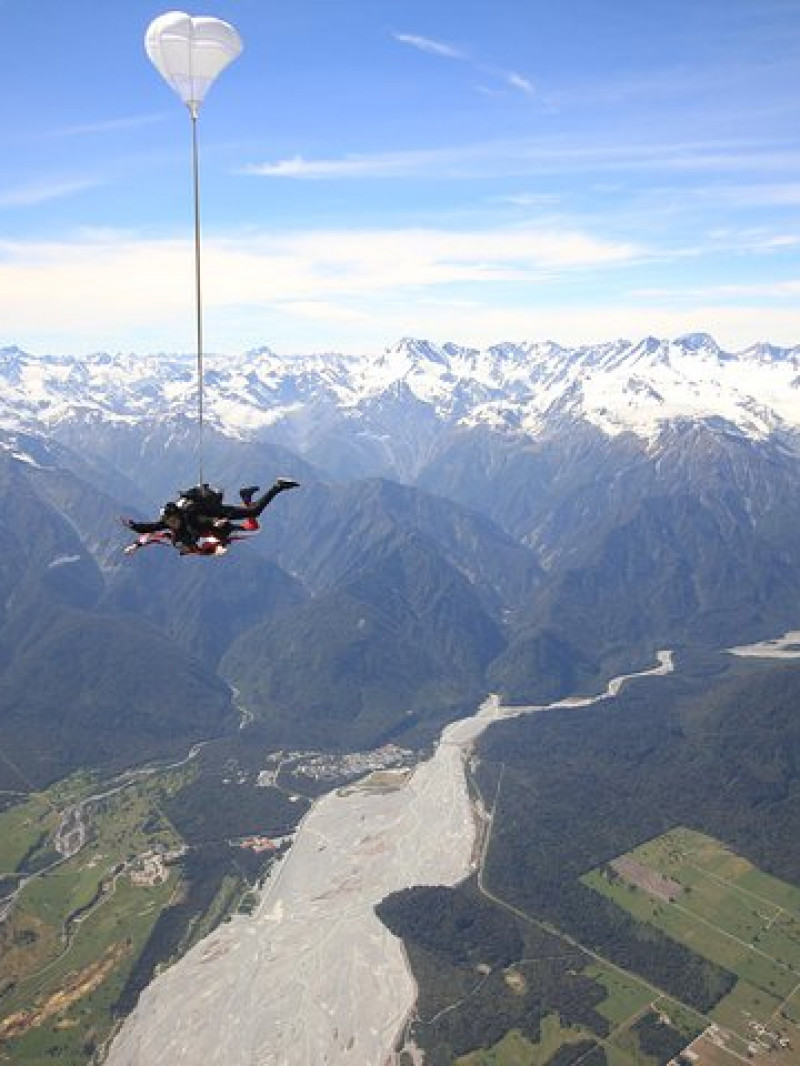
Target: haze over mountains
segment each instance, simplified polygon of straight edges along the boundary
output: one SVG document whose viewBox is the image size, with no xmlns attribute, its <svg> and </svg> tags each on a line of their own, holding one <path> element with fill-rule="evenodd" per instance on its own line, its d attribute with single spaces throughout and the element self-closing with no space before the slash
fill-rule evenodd
<svg viewBox="0 0 800 1066">
<path fill-rule="evenodd" d="M 673 340 L 620 341 L 568 350 L 551 343 L 502 344 L 482 351 L 407 339 L 373 358 L 336 355 L 281 358 L 266 350 L 207 361 L 205 475 L 234 494 L 239 485 L 290 473 L 303 487 L 279 498 L 265 515 L 263 534 L 220 560 L 186 560 L 156 547 L 125 559 L 118 514 L 150 515 L 197 476 L 194 363 L 191 357 L 95 354 L 76 360 L 0 350 L 0 494 L 3 500 L 0 741 L 13 744 L 28 777 L 44 780 L 86 760 L 145 757 L 236 724 L 229 682 L 275 744 L 363 747 L 393 736 L 414 744 L 430 739 L 444 719 L 462 713 L 491 689 L 513 700 L 551 699 L 650 660 L 654 648 L 698 640 L 712 647 L 773 635 L 796 624 L 800 579 L 800 350 L 761 345 L 741 353 L 724 353 L 710 337 L 700 334 Z"/>
</svg>

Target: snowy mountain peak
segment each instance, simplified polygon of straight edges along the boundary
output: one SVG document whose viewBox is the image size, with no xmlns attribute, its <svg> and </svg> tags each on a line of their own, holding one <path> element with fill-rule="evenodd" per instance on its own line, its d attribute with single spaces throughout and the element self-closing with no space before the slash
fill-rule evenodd
<svg viewBox="0 0 800 1066">
<path fill-rule="evenodd" d="M 290 440 L 320 433 L 339 417 L 361 418 L 369 432 L 388 433 L 379 423 L 390 409 L 395 420 L 404 403 L 440 427 L 481 425 L 538 436 L 570 418 L 588 421 L 612 436 L 627 431 L 652 440 L 674 420 L 721 420 L 751 436 L 763 437 L 777 430 L 800 431 L 800 346 L 784 349 L 763 342 L 739 353 L 725 353 L 707 333 L 693 333 L 671 340 L 649 336 L 636 341 L 620 340 L 570 349 L 551 341 L 504 342 L 482 349 L 407 337 L 370 358 L 327 353 L 283 358 L 265 346 L 237 356 L 206 357 L 206 418 L 226 435 L 250 438 L 266 433 Z M 34 432 L 83 419 L 115 421 L 165 420 L 195 417 L 197 388 L 193 355 L 95 353 L 78 360 L 55 356 L 34 357 L 15 347 L 0 348 L 0 427 Z"/>
<path fill-rule="evenodd" d="M 709 335 L 705 333 L 693 333 L 677 338 L 674 342 L 675 346 L 685 351 L 704 351 L 710 354 L 716 355 L 720 354 L 720 349 L 715 340 Z"/>
</svg>

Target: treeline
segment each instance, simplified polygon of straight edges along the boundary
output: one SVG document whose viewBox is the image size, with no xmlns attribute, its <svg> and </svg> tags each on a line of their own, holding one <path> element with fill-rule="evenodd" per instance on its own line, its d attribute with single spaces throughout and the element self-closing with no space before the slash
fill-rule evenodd
<svg viewBox="0 0 800 1066">
<path fill-rule="evenodd" d="M 583 952 L 485 900 L 472 880 L 457 888 L 417 887 L 392 895 L 380 904 L 376 913 L 392 932 L 402 937 L 420 989 L 413 1035 L 425 1052 L 427 1064 L 445 1066 L 475 1048 L 492 1046 L 513 1028 L 535 1043 L 540 1039 L 542 1019 L 556 1012 L 565 1025 L 579 1026 L 601 1038 L 609 1032 L 608 1022 L 595 1009 L 605 996 L 604 990 L 582 972 L 590 960 Z"/>
<path fill-rule="evenodd" d="M 456 894 L 438 887 L 413 887 L 391 895 L 377 906 L 376 912 L 387 927 L 397 935 L 413 940 L 425 950 L 439 953 L 453 966 L 484 966 L 492 969 L 506 966 L 521 957 L 522 937 L 515 922 L 497 908 L 479 897 Z"/>
<path fill-rule="evenodd" d="M 576 1043 L 563 1045 L 547 1062 L 545 1066 L 570 1066 L 574 1063 L 581 1063 L 581 1066 L 607 1066 L 608 1060 L 604 1048 L 590 1041 L 581 1041 Z"/>
</svg>

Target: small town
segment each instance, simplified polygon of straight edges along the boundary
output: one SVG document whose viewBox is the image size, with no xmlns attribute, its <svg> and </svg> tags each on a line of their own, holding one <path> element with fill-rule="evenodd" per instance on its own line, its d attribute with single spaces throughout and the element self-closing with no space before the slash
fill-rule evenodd
<svg viewBox="0 0 800 1066">
<path fill-rule="evenodd" d="M 258 776 L 258 786 L 265 787 L 276 785 L 281 771 L 290 769 L 293 776 L 302 776 L 315 781 L 337 781 L 354 778 L 371 772 L 409 766 L 415 761 L 415 753 L 393 744 L 387 744 L 375 749 L 363 752 L 337 753 L 296 752 L 277 752 L 269 758 L 269 764 Z"/>
</svg>

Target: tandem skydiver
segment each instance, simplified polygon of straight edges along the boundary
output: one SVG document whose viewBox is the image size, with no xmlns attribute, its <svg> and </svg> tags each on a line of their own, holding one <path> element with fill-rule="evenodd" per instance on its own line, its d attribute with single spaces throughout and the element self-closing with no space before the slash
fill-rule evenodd
<svg viewBox="0 0 800 1066">
<path fill-rule="evenodd" d="M 182 554 L 218 555 L 227 551 L 230 541 L 240 539 L 242 534 L 255 532 L 260 528 L 258 518 L 266 507 L 279 493 L 299 486 L 298 481 L 280 476 L 260 498 L 253 499 L 260 486 L 248 486 L 240 490 L 241 505 L 224 504 L 223 493 L 204 483 L 181 493 L 177 501 L 171 501 L 165 504 L 158 519 L 152 522 L 138 522 L 131 519 L 123 519 L 123 524 L 139 535 L 137 541 L 125 548 L 127 554 L 149 544 L 156 543 L 172 545 Z"/>
</svg>

